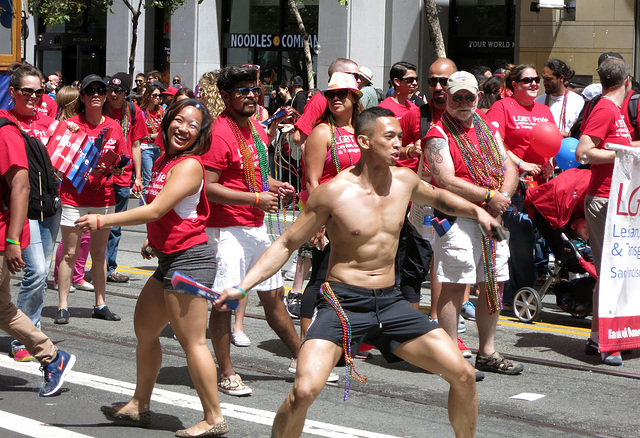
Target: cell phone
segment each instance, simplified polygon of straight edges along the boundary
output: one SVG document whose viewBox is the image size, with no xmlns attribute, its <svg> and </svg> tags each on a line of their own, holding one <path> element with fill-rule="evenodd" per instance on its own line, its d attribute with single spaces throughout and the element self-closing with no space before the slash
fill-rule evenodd
<svg viewBox="0 0 640 438">
<path fill-rule="evenodd" d="M 113 167 L 122 168 L 129 164 L 130 160 L 130 158 L 126 156 L 125 156 L 120 159 L 120 161 Z"/>
<path fill-rule="evenodd" d="M 496 241 L 501 241 L 505 240 L 506 237 L 503 228 L 499 226 L 492 225 L 492 236 L 490 237 L 494 237 Z M 484 237 L 488 237 L 486 232 L 484 228 L 479 224 L 478 223 L 478 227 L 480 231 Z"/>
</svg>

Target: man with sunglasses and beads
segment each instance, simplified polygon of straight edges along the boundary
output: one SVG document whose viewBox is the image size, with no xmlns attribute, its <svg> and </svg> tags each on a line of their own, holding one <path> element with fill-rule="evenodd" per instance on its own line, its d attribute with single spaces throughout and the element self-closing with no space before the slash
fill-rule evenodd
<svg viewBox="0 0 640 438">
<path fill-rule="evenodd" d="M 212 148 L 202 158 L 205 169 L 205 187 L 211 210 L 206 226 L 210 244 L 216 252 L 217 272 L 213 289 L 217 291 L 237 285 L 248 270 L 271 244 L 264 222 L 265 212 L 276 213 L 281 199 L 285 200 L 291 197 L 295 190 L 290 184 L 278 181 L 269 176 L 268 162 L 267 135 L 260 123 L 251 118 L 257 108 L 261 90 L 258 86 L 258 70 L 252 66 L 228 66 L 218 71 L 217 85 L 226 108 L 213 123 Z M 219 370 L 219 390 L 227 395 L 238 396 L 250 395 L 252 391 L 235 372 L 230 358 L 231 322 L 231 313 L 212 310 L 209 327 Z M 298 357 L 300 340 L 284 305 L 284 289 L 280 272 L 264 279 L 257 288 L 260 300 L 264 307 L 266 319 L 270 326 L 288 347 L 294 359 Z M 237 342 L 238 331 L 233 335 Z"/>
<path fill-rule="evenodd" d="M 124 72 L 118 72 L 109 79 L 107 86 L 107 98 L 102 112 L 120 123 L 125 141 L 124 148 L 124 154 L 130 158 L 130 162 L 122 167 L 113 168 L 113 188 L 116 203 L 115 212 L 126 211 L 128 206 L 129 197 L 131 188 L 132 170 L 135 171 L 134 190 L 142 194 L 143 188 L 141 170 L 141 155 L 140 142 L 147 134 L 144 116 L 141 109 L 133 103 L 126 101 L 126 97 L 130 92 L 132 84 L 131 76 Z M 118 247 L 121 236 L 121 227 L 111 227 L 106 253 L 107 263 L 107 281 L 121 283 L 128 281 L 129 277 L 123 274 L 116 272 Z"/>
<path fill-rule="evenodd" d="M 425 153 L 432 175 L 432 182 L 439 187 L 449 190 L 483 208 L 496 219 L 506 212 L 511 203 L 510 198 L 517 186 L 518 176 L 516 165 L 509 157 L 496 128 L 488 123 L 481 111 L 477 111 L 478 85 L 473 74 L 460 70 L 449 77 L 445 95 L 446 109 L 438 122 L 433 125 L 425 140 Z M 480 372 L 490 372 L 512 375 L 522 373 L 523 366 L 509 361 L 496 351 L 494 341 L 496 328 L 501 306 L 501 297 L 505 281 L 509 278 L 509 247 L 506 240 L 492 241 L 479 229 L 477 220 L 458 217 L 442 219 L 453 222 L 448 230 L 444 225 L 434 241 L 434 266 L 438 282 L 442 283 L 442 289 L 437 304 L 438 321 L 452 339 L 456 340 L 458 336 L 458 318 L 467 284 L 480 284 L 480 290 L 476 318 L 480 341 L 475 366 Z"/>
</svg>

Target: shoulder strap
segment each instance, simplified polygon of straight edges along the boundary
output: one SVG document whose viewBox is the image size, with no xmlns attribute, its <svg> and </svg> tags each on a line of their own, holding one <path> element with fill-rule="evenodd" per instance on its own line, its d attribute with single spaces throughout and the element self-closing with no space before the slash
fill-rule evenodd
<svg viewBox="0 0 640 438">
<path fill-rule="evenodd" d="M 638 127 L 638 120 L 637 122 L 638 114 L 638 108 L 640 97 L 640 93 L 634 93 L 631 97 L 628 104 L 628 113 L 631 125 L 633 126 L 633 140 L 640 140 L 640 135 Z"/>
<path fill-rule="evenodd" d="M 429 104 L 424 104 L 419 107 L 420 113 L 420 139 L 425 137 L 429 129 L 432 118 L 430 106 Z"/>
<path fill-rule="evenodd" d="M 134 103 L 129 101 L 126 102 L 128 106 L 131 119 L 131 125 L 133 126 L 135 123 L 136 107 Z"/>
<path fill-rule="evenodd" d="M 17 126 L 15 122 L 6 117 L 0 117 L 0 128 L 6 125 L 12 125 L 16 127 L 16 128 L 20 130 L 21 129 Z"/>
</svg>

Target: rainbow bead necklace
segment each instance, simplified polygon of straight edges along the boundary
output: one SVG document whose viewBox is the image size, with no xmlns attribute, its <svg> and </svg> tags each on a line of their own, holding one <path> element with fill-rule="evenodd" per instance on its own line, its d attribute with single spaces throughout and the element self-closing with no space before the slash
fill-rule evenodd
<svg viewBox="0 0 640 438">
<path fill-rule="evenodd" d="M 262 187 L 258 187 L 255 173 L 254 160 L 254 155 L 249 145 L 248 145 L 235 120 L 226 111 L 221 114 L 227 121 L 235 137 L 240 149 L 242 160 L 244 176 L 250 192 L 263 192 L 269 190 L 269 180 L 268 165 L 266 149 L 265 145 L 257 131 L 254 125 L 254 121 L 248 117 L 248 122 L 258 157 L 261 177 L 262 181 Z"/>
<path fill-rule="evenodd" d="M 351 386 L 351 381 L 353 377 L 360 382 L 363 383 L 367 381 L 367 377 L 362 376 L 355 370 L 354 361 L 351 352 L 351 327 L 349 319 L 341 305 L 337 297 L 328 282 L 324 282 L 321 286 L 321 291 L 322 295 L 333 308 L 337 314 L 342 326 L 343 335 L 342 340 L 345 364 L 345 388 L 344 401 L 347 400 Z"/>
<path fill-rule="evenodd" d="M 329 116 L 328 121 L 330 129 L 331 135 L 331 151 L 332 161 L 335 167 L 337 173 L 340 173 L 342 169 L 339 160 L 338 156 L 337 145 L 338 129 L 335 123 L 333 116 Z M 349 166 L 353 165 L 352 159 L 348 150 L 348 147 L 345 146 L 344 149 L 348 155 L 349 161 Z"/>
</svg>

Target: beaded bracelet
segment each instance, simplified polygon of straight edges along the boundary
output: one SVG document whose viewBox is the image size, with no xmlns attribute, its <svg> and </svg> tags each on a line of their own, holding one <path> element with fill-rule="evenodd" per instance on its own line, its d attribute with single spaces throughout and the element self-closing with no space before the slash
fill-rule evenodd
<svg viewBox="0 0 640 438">
<path fill-rule="evenodd" d="M 96 214 L 97 226 L 98 231 L 100 228 L 100 214 Z"/>
<path fill-rule="evenodd" d="M 234 288 L 238 290 L 242 293 L 242 297 L 244 298 L 246 297 L 246 293 L 244 289 L 243 290 L 240 286 L 236 285 L 237 286 L 232 286 L 232 288 Z"/>
<path fill-rule="evenodd" d="M 20 245 L 21 243 L 22 242 L 9 238 L 5 238 L 6 242 L 17 245 Z"/>
</svg>

